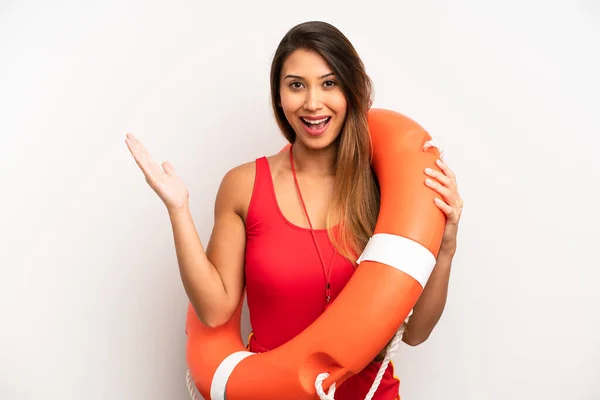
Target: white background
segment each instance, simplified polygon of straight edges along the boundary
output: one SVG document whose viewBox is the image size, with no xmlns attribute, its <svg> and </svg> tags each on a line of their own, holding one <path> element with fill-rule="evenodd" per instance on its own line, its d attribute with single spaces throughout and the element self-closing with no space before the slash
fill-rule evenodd
<svg viewBox="0 0 600 400">
<path fill-rule="evenodd" d="M 599 199 L 600 5 L 595 1 L 470 1 L 370 2 L 324 1 L 242 3 L 190 1 L 37 2 L 1 0 L 0 13 L 0 398 L 10 400 L 49 399 L 186 399 L 184 326 L 187 301 L 179 278 L 169 222 L 164 206 L 146 184 L 123 142 L 126 131 L 136 133 L 158 161 L 170 160 L 189 186 L 194 219 L 205 244 L 211 230 L 214 199 L 222 175 L 233 166 L 279 150 L 283 143 L 270 111 L 268 77 L 271 58 L 281 37 L 296 23 L 318 19 L 333 23 L 353 41 L 376 86 L 375 106 L 397 110 L 417 120 L 445 145 L 446 160 L 456 173 L 465 204 L 446 312 L 428 342 L 414 348 L 403 345 L 395 360 L 403 399 L 600 399 L 600 310 L 598 244 L 600 237 Z"/>
</svg>

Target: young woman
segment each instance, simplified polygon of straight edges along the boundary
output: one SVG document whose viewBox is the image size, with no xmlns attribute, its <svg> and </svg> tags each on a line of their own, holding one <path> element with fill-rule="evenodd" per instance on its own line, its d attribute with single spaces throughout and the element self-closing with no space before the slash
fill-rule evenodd
<svg viewBox="0 0 600 400">
<path fill-rule="evenodd" d="M 166 205 L 171 220 L 180 272 L 185 290 L 200 320 L 208 326 L 218 326 L 229 320 L 246 288 L 253 334 L 249 341 L 249 350 L 255 352 L 268 351 L 283 344 L 307 328 L 336 298 L 356 269 L 356 261 L 374 230 L 379 208 L 379 194 L 376 179 L 370 166 L 371 151 L 366 113 L 371 103 L 371 84 L 362 62 L 348 39 L 334 27 L 324 22 L 309 22 L 295 26 L 284 36 L 277 49 L 271 68 L 271 92 L 273 109 L 278 125 L 291 146 L 288 150 L 235 167 L 224 176 L 216 198 L 214 227 L 206 251 L 199 240 L 188 205 L 188 190 L 170 163 L 156 164 L 136 138 L 128 133 L 126 143 L 149 184 Z M 424 183 L 439 193 L 436 205 L 447 215 L 447 222 L 436 266 L 414 310 L 403 339 L 409 345 L 418 345 L 427 339 L 440 317 L 445 305 L 451 262 L 456 249 L 456 236 L 462 205 L 453 172 L 439 159 L 438 164 L 442 172 L 424 171 Z M 336 400 L 362 399 L 370 389 L 382 359 L 381 354 L 360 373 L 347 380 L 336 390 Z M 399 397 L 399 382 L 390 363 L 374 398 L 382 400 L 395 399 Z"/>
</svg>

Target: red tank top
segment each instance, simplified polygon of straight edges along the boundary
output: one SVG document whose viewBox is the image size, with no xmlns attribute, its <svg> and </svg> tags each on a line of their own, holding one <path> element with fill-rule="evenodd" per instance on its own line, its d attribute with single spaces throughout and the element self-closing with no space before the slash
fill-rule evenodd
<svg viewBox="0 0 600 400">
<path fill-rule="evenodd" d="M 247 299 L 253 333 L 249 341 L 249 351 L 264 352 L 279 347 L 300 333 L 319 317 L 326 307 L 326 277 L 309 228 L 297 226 L 286 219 L 278 205 L 269 164 L 266 156 L 256 160 L 256 171 L 254 187 L 246 219 L 246 249 L 245 272 Z M 355 269 L 352 263 L 336 252 L 325 229 L 313 229 L 325 264 L 329 269 L 331 302 L 335 300 L 352 275 Z M 363 372 L 349 379 L 336 390 L 335 400 L 353 400 L 365 397 L 381 363 L 371 363 Z M 398 398 L 398 381 L 393 375 L 393 366 L 391 363 L 373 399 L 390 400 Z"/>
</svg>

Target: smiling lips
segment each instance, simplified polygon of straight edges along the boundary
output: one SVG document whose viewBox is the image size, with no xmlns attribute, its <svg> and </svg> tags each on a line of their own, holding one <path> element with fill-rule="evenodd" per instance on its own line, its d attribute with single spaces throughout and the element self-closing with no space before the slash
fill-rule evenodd
<svg viewBox="0 0 600 400">
<path fill-rule="evenodd" d="M 323 134 L 326 130 L 331 120 L 331 116 L 316 116 L 312 117 L 310 116 L 306 116 L 300 118 L 304 128 L 307 133 L 313 136 L 319 136 Z"/>
</svg>

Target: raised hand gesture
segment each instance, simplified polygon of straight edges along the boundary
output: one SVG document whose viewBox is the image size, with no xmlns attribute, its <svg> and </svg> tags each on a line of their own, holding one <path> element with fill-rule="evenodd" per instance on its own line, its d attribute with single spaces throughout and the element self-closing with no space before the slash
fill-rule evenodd
<svg viewBox="0 0 600 400">
<path fill-rule="evenodd" d="M 155 162 L 140 141 L 131 134 L 127 133 L 125 141 L 131 154 L 142 171 L 149 186 L 156 192 L 171 214 L 185 209 L 188 204 L 189 192 L 181 178 L 177 175 L 173 166 L 167 161 L 163 162 L 160 166 Z"/>
</svg>

